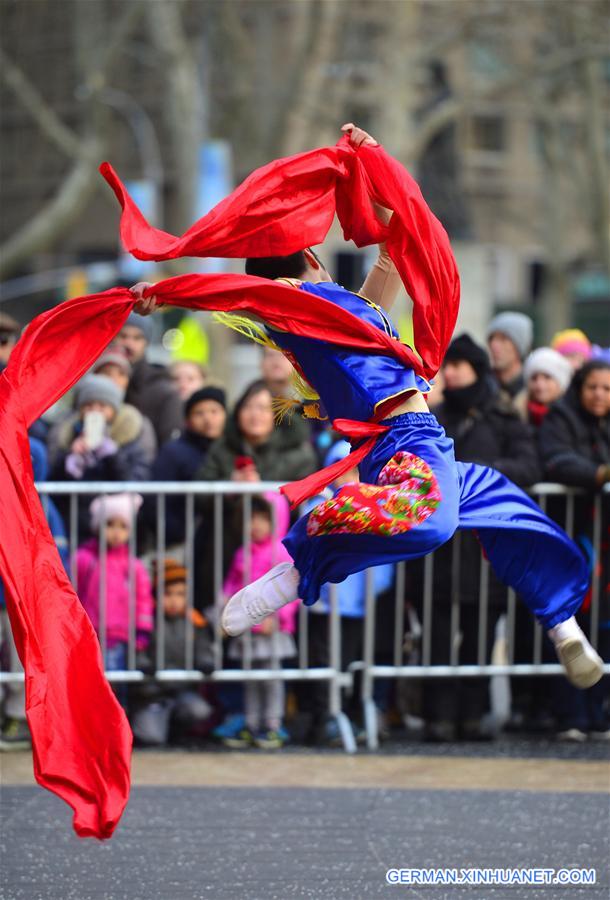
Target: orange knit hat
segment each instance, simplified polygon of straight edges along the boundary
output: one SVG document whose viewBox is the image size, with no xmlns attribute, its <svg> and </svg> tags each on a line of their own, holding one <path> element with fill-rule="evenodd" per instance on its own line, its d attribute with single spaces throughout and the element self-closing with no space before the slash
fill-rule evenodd
<svg viewBox="0 0 610 900">
<path fill-rule="evenodd" d="M 179 582 L 186 582 L 187 578 L 187 571 L 185 567 L 175 560 L 171 558 L 167 558 L 163 561 L 164 569 L 164 585 Z M 159 578 L 157 562 L 155 561 L 153 565 L 154 571 L 155 590 L 156 589 Z"/>
</svg>

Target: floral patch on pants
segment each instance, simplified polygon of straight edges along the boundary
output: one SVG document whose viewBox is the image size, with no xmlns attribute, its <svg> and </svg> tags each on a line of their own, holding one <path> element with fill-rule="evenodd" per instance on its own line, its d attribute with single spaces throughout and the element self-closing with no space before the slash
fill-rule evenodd
<svg viewBox="0 0 610 900">
<path fill-rule="evenodd" d="M 316 506 L 310 514 L 307 525 L 307 535 L 312 536 L 331 534 L 376 534 L 389 536 L 407 532 L 428 518 L 438 506 L 441 497 L 437 480 L 430 466 L 416 455 L 399 450 L 382 469 L 376 485 L 353 483 L 344 485 L 333 498 Z"/>
</svg>

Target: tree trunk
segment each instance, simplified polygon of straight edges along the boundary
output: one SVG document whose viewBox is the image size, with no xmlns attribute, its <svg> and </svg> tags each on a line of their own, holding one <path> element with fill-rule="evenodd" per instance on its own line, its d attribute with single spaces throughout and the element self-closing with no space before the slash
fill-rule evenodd
<svg viewBox="0 0 610 900">
<path fill-rule="evenodd" d="M 182 4 L 173 0 L 156 0 L 147 7 L 151 35 L 159 55 L 159 65 L 166 74 L 167 101 L 164 108 L 172 160 L 171 168 L 175 174 L 176 224 L 175 233 L 180 233 L 191 225 L 195 217 L 195 203 L 198 174 L 198 156 L 204 137 L 204 106 L 201 88 L 201 82 L 193 49 L 185 34 L 182 16 Z"/>
</svg>

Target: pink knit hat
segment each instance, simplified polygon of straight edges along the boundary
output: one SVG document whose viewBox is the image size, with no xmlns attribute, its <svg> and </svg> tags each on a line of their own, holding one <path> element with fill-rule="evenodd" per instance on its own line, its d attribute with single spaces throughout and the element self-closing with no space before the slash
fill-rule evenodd
<svg viewBox="0 0 610 900">
<path fill-rule="evenodd" d="M 125 522 L 131 530 L 135 517 L 143 502 L 142 496 L 138 494 L 118 493 L 117 494 L 105 495 L 97 497 L 90 503 L 90 519 L 92 531 L 97 532 L 104 520 L 119 519 Z"/>
<path fill-rule="evenodd" d="M 574 354 L 581 354 L 584 359 L 590 359 L 592 352 L 591 343 L 585 334 L 579 329 L 574 328 L 557 332 L 551 342 L 551 347 L 564 356 L 568 356 Z"/>
</svg>

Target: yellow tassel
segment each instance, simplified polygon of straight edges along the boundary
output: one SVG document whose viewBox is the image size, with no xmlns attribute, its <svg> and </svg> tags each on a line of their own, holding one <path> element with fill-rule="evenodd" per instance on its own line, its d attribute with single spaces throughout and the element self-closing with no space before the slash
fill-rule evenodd
<svg viewBox="0 0 610 900">
<path fill-rule="evenodd" d="M 320 413 L 320 406 L 318 402 L 314 403 L 303 404 L 303 417 L 321 420 L 328 420 L 328 416 L 323 417 Z"/>
<path fill-rule="evenodd" d="M 235 331 L 245 337 L 263 346 L 283 352 L 279 346 L 271 339 L 263 327 L 245 315 L 218 311 L 213 313 L 212 317 L 214 321 Z"/>
<path fill-rule="evenodd" d="M 289 421 L 291 420 L 295 410 L 300 405 L 300 401 L 298 399 L 278 397 L 274 397 L 272 400 L 272 407 L 276 424 L 281 424 L 287 416 Z"/>
<path fill-rule="evenodd" d="M 299 373 L 295 368 L 291 375 L 291 384 L 296 393 L 304 399 L 314 401 L 319 401 L 320 397 L 312 387 Z"/>
</svg>

